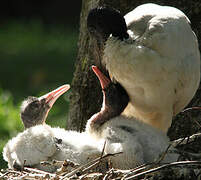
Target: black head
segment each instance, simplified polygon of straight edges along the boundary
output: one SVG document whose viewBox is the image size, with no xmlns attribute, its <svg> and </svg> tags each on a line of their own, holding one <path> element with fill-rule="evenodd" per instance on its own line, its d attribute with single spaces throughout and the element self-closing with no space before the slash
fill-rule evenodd
<svg viewBox="0 0 201 180">
<path fill-rule="evenodd" d="M 21 119 L 23 122 L 25 128 L 29 128 L 33 126 L 45 123 L 47 116 L 50 110 L 57 99 L 71 87 L 68 85 L 63 85 L 55 90 L 38 98 L 36 97 L 29 97 L 25 100 L 23 102 L 21 106 Z"/>
<path fill-rule="evenodd" d="M 100 39 L 100 38 L 106 41 L 108 37 L 112 34 L 112 36 L 119 38 L 121 40 L 126 39 L 129 37 L 127 32 L 127 28 L 124 17 L 120 14 L 120 12 L 110 7 L 99 7 L 94 9 L 93 9 L 89 12 L 87 20 L 87 26 L 89 31 L 91 35 L 95 36 L 96 39 Z"/>
<path fill-rule="evenodd" d="M 129 97 L 127 93 L 123 87 L 118 83 L 112 83 L 112 82 L 106 87 L 108 88 L 103 89 L 104 94 L 105 98 L 105 106 L 110 109 L 111 109 L 116 112 L 116 113 L 120 115 L 124 110 L 128 104 L 129 100 Z"/>
<path fill-rule="evenodd" d="M 102 73 L 96 66 L 92 66 L 92 69 L 99 79 L 102 89 L 104 97 L 103 103 L 104 109 L 108 109 L 113 116 L 116 116 L 121 114 L 124 110 L 128 104 L 129 100 L 129 97 L 125 89 L 117 82 L 113 82 Z"/>
<path fill-rule="evenodd" d="M 45 100 L 46 99 L 43 99 L 39 100 L 39 98 L 30 96 L 25 100 L 23 102 L 21 108 L 21 118 L 24 124 L 25 128 L 28 128 L 39 124 L 43 124 L 45 122 L 47 113 L 50 109 L 49 103 L 48 105 Z"/>
</svg>

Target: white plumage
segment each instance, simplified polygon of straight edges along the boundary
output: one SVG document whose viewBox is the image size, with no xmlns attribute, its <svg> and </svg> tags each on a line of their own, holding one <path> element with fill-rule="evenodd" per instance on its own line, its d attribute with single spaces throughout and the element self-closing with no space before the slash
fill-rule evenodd
<svg viewBox="0 0 201 180">
<path fill-rule="evenodd" d="M 101 149 L 102 144 L 98 143 L 85 133 L 81 133 L 73 131 L 67 131 L 63 129 L 59 128 L 53 128 L 47 125 L 38 125 L 27 129 L 23 132 L 19 134 L 7 143 L 3 150 L 3 155 L 4 159 L 8 162 L 8 167 L 13 168 L 16 164 L 22 167 L 25 166 L 31 166 L 40 169 L 52 172 L 56 170 L 57 166 L 46 166 L 40 165 L 40 161 L 58 160 L 62 161 L 67 159 L 79 164 L 84 164 L 87 162 L 100 156 L 101 152 L 98 150 L 98 146 Z"/>
<path fill-rule="evenodd" d="M 124 16 L 127 25 L 129 37 L 128 39 L 121 40 L 117 37 L 111 36 L 107 39 L 104 51 L 103 60 L 108 70 L 111 77 L 115 79 L 125 88 L 129 95 L 131 101 L 125 112 L 126 115 L 137 117 L 144 122 L 149 124 L 166 132 L 170 125 L 172 120 L 172 116 L 178 113 L 187 105 L 194 95 L 198 87 L 200 79 L 200 55 L 196 36 L 190 26 L 190 22 L 183 12 L 175 8 L 166 6 L 161 6 L 154 4 L 146 4 L 139 6 Z"/>
<path fill-rule="evenodd" d="M 10 140 L 9 141 L 6 145 L 3 150 L 3 154 L 4 160 L 8 161 L 8 166 L 9 168 L 13 168 L 16 164 L 22 167 L 27 165 L 33 166 L 34 165 L 38 165 L 40 161 L 45 161 L 55 153 L 57 149 L 56 146 L 56 142 L 53 135 L 50 127 L 45 125 L 40 125 L 28 129 L 18 135 Z"/>
<path fill-rule="evenodd" d="M 122 152 L 122 154 L 117 155 L 113 158 L 112 156 L 111 160 L 112 165 L 114 168 L 125 169 L 130 169 L 142 164 L 146 163 L 150 163 L 155 161 L 159 159 L 160 155 L 165 152 L 169 144 L 169 139 L 165 134 L 149 125 L 139 121 L 133 118 L 128 118 L 122 115 L 112 118 L 102 125 L 99 130 L 96 131 L 90 127 L 90 121 L 87 126 L 87 130 L 94 138 L 98 140 L 103 139 L 106 141 L 105 153 L 115 153 Z M 162 162 L 172 162 L 177 161 L 178 155 L 168 153 L 164 160 Z"/>
</svg>

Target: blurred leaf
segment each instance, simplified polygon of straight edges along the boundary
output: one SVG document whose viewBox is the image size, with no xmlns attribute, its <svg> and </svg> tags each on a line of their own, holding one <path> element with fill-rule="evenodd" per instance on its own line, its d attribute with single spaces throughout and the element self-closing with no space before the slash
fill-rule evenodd
<svg viewBox="0 0 201 180">
<path fill-rule="evenodd" d="M 4 90 L 0 89 L 0 137 L 11 137 L 17 133 L 19 131 L 23 129 L 22 123 L 21 123 L 19 115 L 19 108 L 14 106 L 13 103 L 13 98 L 11 94 L 7 91 L 2 91 Z"/>
</svg>

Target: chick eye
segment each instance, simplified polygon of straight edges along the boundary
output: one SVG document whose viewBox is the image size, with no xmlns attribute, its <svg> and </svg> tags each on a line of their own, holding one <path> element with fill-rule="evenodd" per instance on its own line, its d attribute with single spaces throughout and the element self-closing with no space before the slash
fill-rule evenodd
<svg viewBox="0 0 201 180">
<path fill-rule="evenodd" d="M 34 109 L 38 109 L 40 105 L 39 101 L 35 101 L 31 103 L 31 108 Z"/>
</svg>

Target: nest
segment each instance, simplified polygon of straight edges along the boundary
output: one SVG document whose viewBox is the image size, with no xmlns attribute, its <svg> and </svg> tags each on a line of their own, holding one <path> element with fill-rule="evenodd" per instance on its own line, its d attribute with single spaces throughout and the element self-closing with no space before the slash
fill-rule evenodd
<svg viewBox="0 0 201 180">
<path fill-rule="evenodd" d="M 134 179 L 149 179 L 147 180 L 164 179 L 201 179 L 201 133 L 185 138 L 183 138 L 173 141 L 167 149 L 160 157 L 157 161 L 149 164 L 145 164 L 129 170 L 121 170 L 112 168 L 112 164 L 109 163 L 109 159 L 111 156 L 115 156 L 119 154 L 110 154 L 104 155 L 87 163 L 83 165 L 76 164 L 68 160 L 61 161 L 41 162 L 42 166 L 55 166 L 59 167 L 55 173 L 51 173 L 33 168 L 29 167 L 23 167 L 20 169 L 9 169 L 1 170 L 0 175 L 0 179 L 51 179 L 55 180 L 70 179 L 94 180 L 121 179 L 127 180 Z M 167 163 L 165 164 L 161 163 L 166 154 L 172 152 L 168 149 L 172 146 L 175 147 L 174 153 L 179 153 L 179 157 L 177 162 Z M 107 167 L 106 169 L 105 162 L 107 162 Z M 102 169 L 104 163 L 105 169 Z"/>
</svg>

